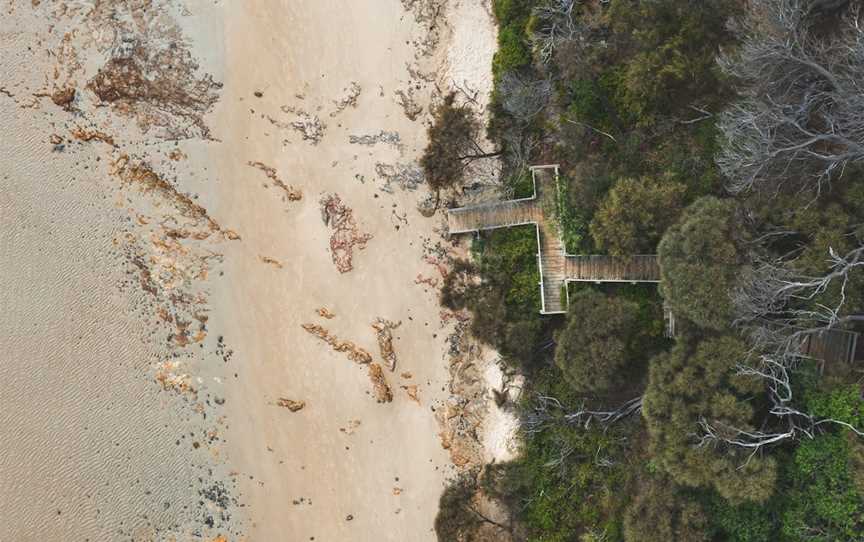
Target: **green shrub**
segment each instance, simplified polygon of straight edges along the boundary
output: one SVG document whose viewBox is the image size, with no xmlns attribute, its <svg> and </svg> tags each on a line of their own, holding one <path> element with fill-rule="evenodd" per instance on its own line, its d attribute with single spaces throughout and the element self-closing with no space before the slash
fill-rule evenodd
<svg viewBox="0 0 864 542">
<path fill-rule="evenodd" d="M 514 24 L 510 24 L 499 29 L 498 44 L 498 49 L 493 58 L 493 74 L 498 77 L 507 72 L 518 70 L 530 64 L 531 60 L 531 51 L 524 33 L 524 29 Z"/>
<path fill-rule="evenodd" d="M 733 319 L 732 293 L 747 255 L 741 247 L 745 228 L 735 219 L 735 205 L 733 201 L 705 196 L 687 208 L 678 223 L 668 229 L 658 247 L 661 270 L 660 290 L 672 311 L 680 318 L 686 318 L 703 328 L 721 331 L 729 327 Z"/>
</svg>

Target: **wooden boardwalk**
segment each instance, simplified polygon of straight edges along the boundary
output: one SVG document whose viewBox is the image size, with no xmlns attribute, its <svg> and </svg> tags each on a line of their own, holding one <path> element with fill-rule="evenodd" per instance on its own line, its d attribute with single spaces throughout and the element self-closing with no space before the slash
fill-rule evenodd
<svg viewBox="0 0 864 542">
<path fill-rule="evenodd" d="M 567 309 L 566 284 L 571 281 L 612 282 L 659 282 L 659 267 L 656 255 L 644 255 L 622 258 L 600 255 L 568 255 L 553 219 L 544 215 L 544 205 L 553 209 L 558 191 L 558 166 L 539 166 L 531 168 L 535 194 L 528 198 L 476 205 L 448 210 L 447 216 L 450 235 L 523 225 L 534 225 L 536 229 L 541 280 L 541 314 L 565 313 Z"/>
<path fill-rule="evenodd" d="M 851 363 L 855 358 L 859 334 L 855 332 L 841 329 L 833 329 L 822 333 L 812 333 L 806 336 L 801 343 L 801 353 L 812 358 L 829 362 L 838 362 Z"/>
<path fill-rule="evenodd" d="M 450 235 L 492 229 L 510 227 L 529 224 L 536 224 L 542 219 L 540 207 L 536 199 L 530 198 L 522 200 L 512 200 L 448 210 L 448 223 Z"/>
<path fill-rule="evenodd" d="M 449 210 L 447 216 L 450 235 L 524 225 L 535 225 L 538 250 L 537 256 L 540 273 L 541 314 L 564 314 L 568 307 L 567 286 L 569 282 L 641 282 L 658 283 L 660 279 L 659 261 L 657 255 L 638 255 L 623 257 L 600 255 L 576 255 L 567 253 L 553 218 L 545 216 L 544 209 L 553 209 L 558 195 L 558 165 L 531 167 L 534 193 L 533 197 L 464 207 Z M 851 362 L 856 356 L 858 333 L 841 330 L 834 330 L 822 334 L 809 336 L 802 342 L 802 351 L 805 355 L 828 362 Z M 667 338 L 675 335 L 675 319 L 673 314 L 664 307 L 664 317 Z"/>
</svg>

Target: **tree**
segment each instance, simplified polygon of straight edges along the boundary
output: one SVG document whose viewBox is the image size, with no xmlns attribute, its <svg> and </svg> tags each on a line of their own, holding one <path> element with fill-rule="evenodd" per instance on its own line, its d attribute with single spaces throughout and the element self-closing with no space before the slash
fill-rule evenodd
<svg viewBox="0 0 864 542">
<path fill-rule="evenodd" d="M 478 283 L 478 268 L 466 259 L 456 259 L 453 263 L 449 273 L 445 276 L 441 290 L 440 297 L 441 305 L 451 310 L 457 311 L 466 308 L 470 302 L 469 298 Z"/>
<path fill-rule="evenodd" d="M 637 335 L 635 327 L 639 308 L 634 302 L 614 297 L 609 297 L 594 290 L 579 291 L 571 300 L 567 325 L 557 336 L 557 347 L 555 353 L 555 361 L 572 387 L 580 393 L 605 393 L 616 385 L 630 380 L 624 376 L 637 353 L 633 349 Z"/>
<path fill-rule="evenodd" d="M 430 188 L 435 192 L 437 197 L 442 190 L 459 186 L 467 167 L 476 160 L 496 156 L 501 153 L 497 151 L 488 152 L 483 150 L 479 142 L 480 124 L 472 110 L 467 105 L 457 105 L 455 93 L 450 93 L 444 99 L 442 103 L 434 112 L 433 122 L 428 131 L 428 144 L 421 159 L 421 165 Z"/>
<path fill-rule="evenodd" d="M 668 305 L 676 316 L 686 318 L 702 327 L 721 331 L 731 325 L 733 318 L 732 291 L 742 267 L 747 262 L 743 248 L 744 227 L 736 217 L 734 202 L 711 197 L 702 197 L 685 210 L 681 219 L 666 232 L 658 247 L 661 272 L 660 290 Z"/>
<path fill-rule="evenodd" d="M 484 499 L 483 493 L 478 486 L 478 478 L 479 474 L 476 469 L 461 473 L 445 489 L 439 501 L 439 510 L 434 523 L 437 539 L 442 542 L 490 542 L 497 541 L 508 542 L 512 540 L 510 525 L 504 525 L 485 515 L 481 505 Z"/>
<path fill-rule="evenodd" d="M 721 66 L 727 74 L 745 85 L 743 97 L 723 114 L 720 125 L 726 143 L 716 161 L 729 180 L 729 188 L 734 192 L 753 190 L 776 194 L 779 187 L 792 183 L 795 189 L 809 185 L 820 191 L 825 184 L 842 173 L 848 165 L 864 160 L 864 95 L 859 87 L 864 75 L 864 28 L 859 23 L 857 10 L 852 10 L 830 35 L 819 35 L 812 7 L 830 7 L 831 2 L 813 2 L 806 0 L 760 0 L 751 2 L 749 12 L 739 23 L 737 32 L 743 43 L 736 52 L 721 58 Z"/>
<path fill-rule="evenodd" d="M 591 233 L 598 248 L 606 250 L 612 255 L 621 256 L 654 252 L 663 232 L 677 220 L 683 204 L 686 186 L 673 181 L 658 181 L 648 178 L 635 179 L 625 178 L 619 180 L 602 201 L 591 223 Z"/>
<path fill-rule="evenodd" d="M 753 430 L 754 405 L 752 401 L 764 390 L 760 379 L 736 374 L 735 368 L 749 355 L 747 345 L 735 338 L 721 337 L 707 340 L 694 345 L 682 340 L 669 352 L 652 359 L 648 387 L 644 398 L 643 411 L 649 433 L 651 450 L 655 463 L 679 484 L 694 487 L 714 487 L 724 498 L 737 502 L 748 500 L 762 502 L 772 495 L 776 476 L 776 465 L 772 458 L 758 456 L 740 448 L 714 440 L 700 438 L 700 427 L 706 422 L 719 428 L 735 427 Z"/>
<path fill-rule="evenodd" d="M 540 62 L 546 64 L 551 60 L 558 49 L 570 44 L 581 44 L 585 39 L 586 30 L 582 24 L 578 15 L 578 10 L 581 6 L 580 0 L 550 0 L 533 8 L 533 13 L 531 42 Z"/>
<path fill-rule="evenodd" d="M 816 439 L 803 442 L 795 451 L 789 470 L 787 483 L 791 486 L 785 496 L 786 507 L 782 517 L 782 533 L 794 540 L 838 541 L 858 541 L 864 526 L 864 501 L 854 483 L 851 467 L 851 444 L 846 435 L 837 433 L 820 436 Z"/>
<path fill-rule="evenodd" d="M 719 45 L 727 40 L 726 19 L 737 10 L 736 3 L 725 0 L 703 0 L 699 2 L 686 2 L 679 0 L 661 0 L 635 2 L 631 0 L 611 0 L 608 12 L 610 23 L 625 51 L 626 59 L 617 75 L 616 103 L 622 113 L 627 112 L 636 123 L 643 126 L 654 125 L 657 114 L 666 114 L 690 104 L 693 97 L 721 84 L 716 75 L 715 58 Z"/>
<path fill-rule="evenodd" d="M 626 542 L 708 542 L 710 538 L 707 532 L 708 521 L 705 513 L 695 500 L 681 494 L 672 481 L 665 479 L 652 479 L 642 481 L 635 497 L 625 512 L 624 523 L 624 538 Z"/>
</svg>

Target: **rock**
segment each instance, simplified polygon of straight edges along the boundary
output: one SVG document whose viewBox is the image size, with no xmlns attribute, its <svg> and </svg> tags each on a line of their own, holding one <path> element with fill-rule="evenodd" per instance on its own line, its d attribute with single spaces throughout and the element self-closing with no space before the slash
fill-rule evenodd
<svg viewBox="0 0 864 542">
<path fill-rule="evenodd" d="M 333 313 L 328 309 L 324 307 L 321 307 L 316 310 L 317 314 L 322 317 L 329 320 L 329 319 L 333 319 L 336 315 Z"/>
<path fill-rule="evenodd" d="M 72 106 L 76 96 L 76 90 L 73 88 L 63 88 L 55 91 L 51 96 L 53 103 L 67 111 L 71 110 Z"/>
<path fill-rule="evenodd" d="M 373 386 L 373 393 L 378 403 L 387 403 L 391 402 L 393 398 L 392 391 L 386 380 L 383 370 L 379 364 L 375 363 L 370 363 L 368 367 L 368 375 Z"/>
<path fill-rule="evenodd" d="M 305 407 L 305 401 L 299 400 L 297 401 L 285 398 L 281 398 L 277 401 L 277 405 L 281 407 L 288 408 L 292 412 L 297 412 Z"/>
<path fill-rule="evenodd" d="M 420 214 L 425 217 L 432 217 L 435 213 L 437 209 L 436 198 L 433 194 L 430 194 L 418 201 L 417 205 L 417 209 Z"/>
<path fill-rule="evenodd" d="M 302 200 L 302 192 L 301 190 L 287 184 L 279 177 L 276 169 L 257 161 L 250 161 L 246 163 L 251 167 L 261 170 L 269 179 L 286 193 L 287 201 L 298 201 Z"/>
<path fill-rule="evenodd" d="M 353 216 L 353 210 L 346 206 L 337 194 L 325 194 L 319 201 L 322 218 L 325 224 L 331 228 L 330 244 L 331 258 L 340 273 L 346 273 L 353 269 L 353 252 L 356 247 L 360 251 L 365 248 L 368 241 L 373 238 L 372 234 L 361 232 L 358 227 Z"/>
<path fill-rule="evenodd" d="M 397 359 L 392 343 L 393 339 L 392 334 L 392 330 L 400 326 L 402 321 L 397 323 L 378 317 L 372 324 L 372 328 L 376 331 L 380 354 L 383 360 L 387 363 L 388 367 L 391 372 L 395 370 Z"/>
<path fill-rule="evenodd" d="M 361 364 L 366 364 L 371 363 L 372 357 L 370 353 L 363 349 L 357 346 L 352 341 L 344 341 L 333 335 L 325 327 L 315 324 L 307 323 L 302 325 L 303 329 L 309 333 L 317 337 L 331 346 L 336 352 L 345 352 L 349 358 L 356 363 Z"/>
<path fill-rule="evenodd" d="M 418 385 L 402 385 L 401 388 L 405 390 L 409 398 L 415 402 L 419 405 L 420 403 L 418 392 Z"/>
</svg>

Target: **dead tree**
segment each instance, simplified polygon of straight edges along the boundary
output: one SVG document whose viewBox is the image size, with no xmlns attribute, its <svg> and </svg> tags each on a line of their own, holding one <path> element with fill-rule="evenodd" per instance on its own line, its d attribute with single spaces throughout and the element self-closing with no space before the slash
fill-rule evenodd
<svg viewBox="0 0 864 542">
<path fill-rule="evenodd" d="M 770 260 L 761 262 L 743 279 L 743 284 L 736 292 L 733 299 L 739 316 L 736 323 L 749 335 L 755 352 L 767 352 L 782 358 L 799 355 L 801 345 L 807 336 L 817 333 L 823 333 L 853 322 L 864 321 L 864 314 L 846 313 L 847 290 L 852 272 L 864 266 L 864 245 L 841 255 L 830 249 L 828 257 L 829 267 L 823 275 L 809 275 L 795 271 L 792 266 L 793 261 Z M 829 302 L 826 298 L 830 287 L 834 299 Z"/>
<path fill-rule="evenodd" d="M 577 410 L 571 410 L 567 408 L 555 397 L 538 395 L 532 409 L 525 417 L 523 428 L 529 434 L 541 432 L 547 424 L 555 422 L 581 426 L 586 429 L 590 426 L 591 422 L 596 422 L 608 426 L 628 417 L 641 411 L 643 400 L 643 396 L 636 397 L 611 410 L 596 410 L 586 409 L 584 404 Z"/>
<path fill-rule="evenodd" d="M 864 432 L 847 422 L 831 418 L 819 418 L 797 408 L 794 404 L 793 390 L 790 380 L 790 366 L 794 363 L 795 357 L 789 354 L 780 358 L 767 355 L 760 356 L 756 367 L 743 362 L 737 368 L 736 374 L 741 376 L 761 378 L 765 383 L 772 406 L 769 411 L 770 421 L 776 422 L 770 428 L 760 429 L 734 427 L 724 423 L 701 418 L 699 424 L 701 434 L 697 446 L 723 445 L 746 449 L 752 452 L 748 458 L 768 447 L 796 439 L 805 438 L 813 439 L 826 426 L 841 426 L 850 430 L 860 437 L 864 437 Z"/>
<path fill-rule="evenodd" d="M 578 23 L 574 10 L 580 6 L 582 0 L 550 0 L 546 3 L 533 9 L 533 14 L 536 20 L 535 29 L 531 39 L 538 57 L 543 64 L 547 64 L 553 58 L 555 51 L 565 43 L 576 41 L 582 38 L 584 31 L 583 26 Z"/>
<path fill-rule="evenodd" d="M 816 192 L 841 173 L 847 165 L 864 161 L 864 30 L 859 26 L 857 9 L 844 18 L 839 32 L 828 37 L 818 36 L 812 31 L 809 4 L 806 0 L 752 0 L 748 16 L 735 25 L 743 43 L 736 53 L 722 56 L 720 63 L 725 72 L 745 85 L 744 97 L 722 115 L 719 125 L 725 139 L 725 146 L 716 161 L 729 180 L 729 189 L 734 193 L 755 190 L 773 191 L 794 179 L 801 182 L 800 188 L 813 188 Z"/>
<path fill-rule="evenodd" d="M 546 107 L 552 95 L 552 85 L 550 80 L 546 79 L 532 80 L 527 76 L 513 72 L 507 72 L 502 77 L 496 89 L 503 109 L 515 119 L 522 123 L 528 123 Z"/>
</svg>

